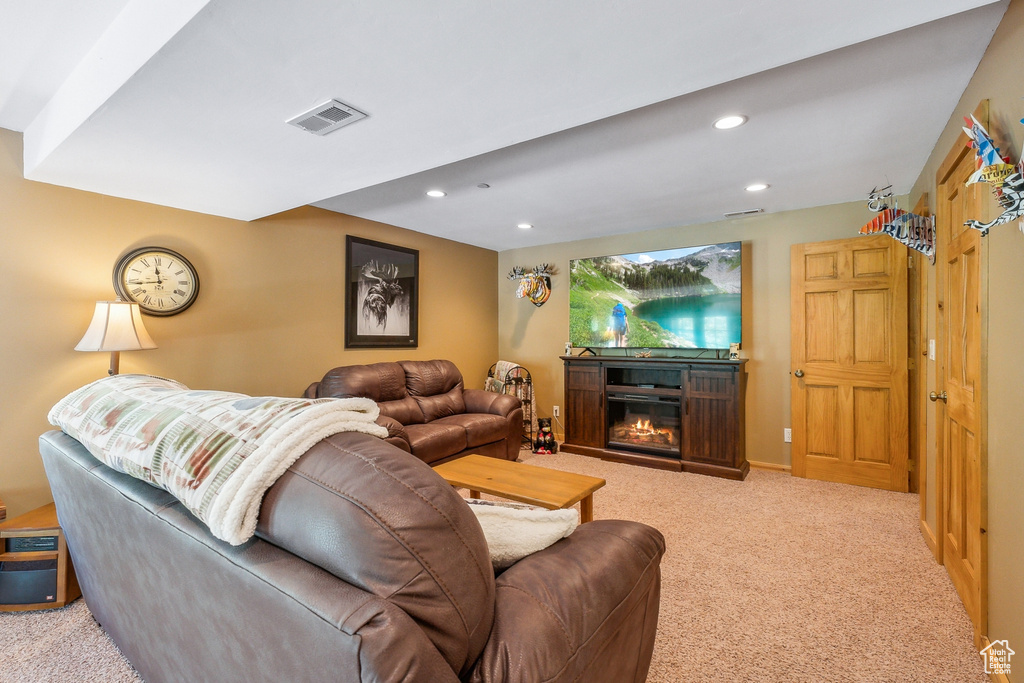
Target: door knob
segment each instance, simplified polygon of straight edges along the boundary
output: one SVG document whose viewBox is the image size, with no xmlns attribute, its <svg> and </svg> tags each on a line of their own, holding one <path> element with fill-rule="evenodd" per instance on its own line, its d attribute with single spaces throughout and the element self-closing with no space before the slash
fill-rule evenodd
<svg viewBox="0 0 1024 683">
<path fill-rule="evenodd" d="M 938 401 L 936 400 L 941 400 L 945 403 L 947 400 L 947 395 L 946 391 L 941 391 L 943 392 L 937 394 L 935 391 L 929 393 L 929 399 L 933 402 Z"/>
<path fill-rule="evenodd" d="M 798 378 L 802 378 L 804 375 L 803 371 L 799 369 L 797 369 L 794 373 L 794 375 Z"/>
</svg>

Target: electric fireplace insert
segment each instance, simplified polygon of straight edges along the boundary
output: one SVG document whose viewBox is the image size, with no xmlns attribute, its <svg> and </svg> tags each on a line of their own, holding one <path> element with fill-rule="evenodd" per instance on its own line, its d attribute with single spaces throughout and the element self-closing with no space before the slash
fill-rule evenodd
<svg viewBox="0 0 1024 683">
<path fill-rule="evenodd" d="M 614 448 L 621 448 L 656 455 L 681 458 L 681 403 L 679 395 L 672 396 L 654 395 L 643 393 L 631 393 L 627 391 L 609 391 L 607 397 L 608 446 Z"/>
</svg>

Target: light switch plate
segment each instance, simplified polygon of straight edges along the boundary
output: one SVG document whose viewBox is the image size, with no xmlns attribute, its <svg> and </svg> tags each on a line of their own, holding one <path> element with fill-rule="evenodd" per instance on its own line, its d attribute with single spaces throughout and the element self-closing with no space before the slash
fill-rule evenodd
<svg viewBox="0 0 1024 683">
<path fill-rule="evenodd" d="M 936 344 L 935 339 L 929 339 L 928 344 L 928 354 L 929 360 L 934 361 L 936 360 Z"/>
</svg>

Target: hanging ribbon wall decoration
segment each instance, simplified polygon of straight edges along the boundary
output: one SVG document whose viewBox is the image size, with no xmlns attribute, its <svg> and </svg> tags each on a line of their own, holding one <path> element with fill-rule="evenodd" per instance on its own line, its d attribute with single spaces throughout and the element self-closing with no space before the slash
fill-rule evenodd
<svg viewBox="0 0 1024 683">
<path fill-rule="evenodd" d="M 869 193 L 868 208 L 879 213 L 874 219 L 860 228 L 859 234 L 885 233 L 908 247 L 921 252 L 929 258 L 930 263 L 935 264 L 934 222 L 932 217 L 918 215 L 899 209 L 894 199 L 891 209 L 886 200 L 892 199 L 891 186 L 880 189 L 875 188 Z"/>
<path fill-rule="evenodd" d="M 517 265 L 508 273 L 508 280 L 520 280 L 515 295 L 519 298 L 527 298 L 536 306 L 541 306 L 549 299 L 551 292 L 551 284 L 550 275 L 555 274 L 554 268 L 549 264 L 545 263 L 535 267 L 528 272 L 526 268 Z"/>
<path fill-rule="evenodd" d="M 1009 156 L 1002 156 L 985 129 L 973 116 L 964 119 L 967 124 L 963 129 L 971 141 L 968 146 L 977 150 L 977 170 L 967 181 L 967 186 L 981 181 L 988 183 L 1004 213 L 986 224 L 973 219 L 965 221 L 964 225 L 980 231 L 983 237 L 988 234 L 989 229 L 997 225 L 1024 218 L 1024 151 L 1021 160 L 1016 167 L 1010 164 Z M 1018 227 L 1024 232 L 1024 220 Z"/>
</svg>

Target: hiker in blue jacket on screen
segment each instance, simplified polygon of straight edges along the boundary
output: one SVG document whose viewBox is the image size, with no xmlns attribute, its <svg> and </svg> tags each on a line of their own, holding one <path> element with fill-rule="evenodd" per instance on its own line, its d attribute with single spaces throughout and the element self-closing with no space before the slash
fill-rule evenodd
<svg viewBox="0 0 1024 683">
<path fill-rule="evenodd" d="M 612 308 L 612 329 L 614 336 L 614 345 L 617 347 L 625 347 L 625 338 L 629 328 L 627 318 L 627 311 L 620 301 Z"/>
</svg>

